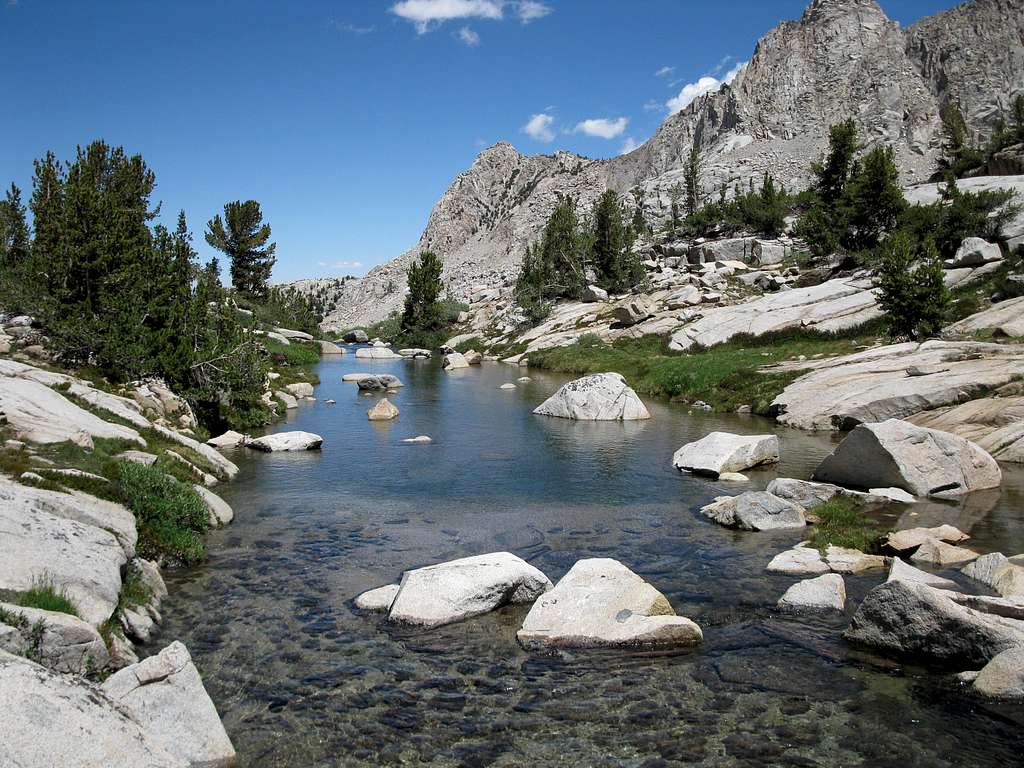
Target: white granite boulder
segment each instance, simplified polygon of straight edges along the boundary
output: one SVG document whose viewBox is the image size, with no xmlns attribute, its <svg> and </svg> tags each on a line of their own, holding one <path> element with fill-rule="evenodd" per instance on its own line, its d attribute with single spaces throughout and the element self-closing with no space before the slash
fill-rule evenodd
<svg viewBox="0 0 1024 768">
<path fill-rule="evenodd" d="M 322 446 L 323 438 L 317 434 L 301 431 L 291 431 L 271 434 L 246 442 L 247 447 L 264 452 L 281 452 L 302 451 L 318 449 Z"/>
<path fill-rule="evenodd" d="M 464 355 L 458 352 L 452 352 L 447 354 L 446 354 L 443 360 L 443 369 L 447 371 L 469 368 L 469 363 Z"/>
<path fill-rule="evenodd" d="M 333 342 L 325 340 L 319 340 L 318 343 L 321 355 L 327 356 L 328 355 L 342 355 L 346 354 L 346 351 Z"/>
<path fill-rule="evenodd" d="M 778 606 L 783 609 L 794 610 L 828 610 L 843 611 L 845 607 L 846 595 L 845 585 L 841 575 L 834 573 L 829 573 L 814 578 L 801 581 L 789 587 L 782 597 L 778 602 Z"/>
<path fill-rule="evenodd" d="M 642 402 L 620 374 L 614 373 L 590 374 L 566 384 L 534 410 L 535 414 L 578 420 L 641 420 L 650 418 L 650 414 Z"/>
<path fill-rule="evenodd" d="M 550 580 L 540 571 L 513 554 L 506 552 L 469 557 L 416 569 L 405 572 L 389 613 L 389 621 L 429 628 L 452 623 L 487 613 L 505 605 L 531 602 L 552 587 Z"/>
<path fill-rule="evenodd" d="M 4 701 L 4 713 L 1 726 L 0 763 L 13 768 L 94 768 L 101 766 L 130 766 L 140 768 L 193 768 L 193 764 L 174 750 L 170 749 L 131 714 L 118 706 L 100 689 L 90 684 L 47 669 L 27 659 L 0 650 L 0 701 Z"/>
<path fill-rule="evenodd" d="M 774 495 L 792 502 L 809 511 L 837 497 L 849 498 L 862 504 L 879 504 L 886 503 L 888 499 L 868 493 L 854 491 L 832 484 L 801 480 L 790 478 L 775 478 L 769 484 L 766 491 Z"/>
<path fill-rule="evenodd" d="M 296 398 L 312 398 L 314 395 L 314 388 L 312 384 L 307 382 L 297 382 L 285 386 L 286 391 Z"/>
<path fill-rule="evenodd" d="M 703 638 L 699 626 L 689 619 L 676 615 L 668 601 L 659 591 L 618 561 L 606 558 L 580 559 L 551 591 L 539 597 L 531 609 L 517 635 L 519 642 L 527 649 L 570 647 L 635 646 L 689 646 L 699 644 Z"/>
<path fill-rule="evenodd" d="M 917 496 L 955 496 L 977 490 L 998 487 L 1001 481 L 1001 471 L 995 460 L 977 445 L 948 433 L 916 426 L 897 418 L 879 423 L 858 425 L 820 465 L 814 472 L 813 479 L 847 486 L 868 488 L 884 486 L 901 488 Z"/>
<path fill-rule="evenodd" d="M 389 612 L 400 589 L 400 585 L 394 584 L 369 590 L 356 597 L 354 601 L 355 606 L 361 610 L 377 612 Z"/>
<path fill-rule="evenodd" d="M 990 660 L 979 672 L 973 683 L 974 691 L 984 696 L 1003 700 L 1024 701 L 1024 646 L 1004 650 Z"/>
<path fill-rule="evenodd" d="M 979 556 L 977 552 L 966 548 L 951 545 L 937 539 L 931 538 L 922 543 L 910 558 L 913 562 L 925 563 L 940 568 L 967 563 L 974 560 Z"/>
<path fill-rule="evenodd" d="M 738 472 L 765 464 L 779 462 L 779 441 L 775 435 L 739 435 L 722 432 L 712 432 L 701 439 L 683 446 L 673 455 L 673 464 L 677 469 L 689 471 L 695 474 L 717 477 L 723 473 Z"/>
<path fill-rule="evenodd" d="M 897 557 L 893 558 L 887 581 L 901 580 L 924 584 L 940 589 L 957 589 L 957 584 L 952 581 L 917 568 Z"/>
<path fill-rule="evenodd" d="M 399 414 L 399 409 L 386 398 L 382 398 L 367 412 L 367 416 L 370 421 L 388 421 L 397 418 Z"/>
<path fill-rule="evenodd" d="M 770 572 L 791 575 L 798 575 L 821 574 L 830 572 L 830 568 L 818 549 L 800 545 L 775 555 L 766 568 Z"/>
<path fill-rule="evenodd" d="M 724 526 L 754 531 L 761 531 L 785 529 L 802 529 L 807 525 L 803 509 L 793 503 L 764 492 L 751 491 L 735 496 L 718 497 L 713 502 L 700 510 L 705 516 Z"/>
<path fill-rule="evenodd" d="M 119 671 L 106 680 L 101 687 L 106 695 L 134 718 L 155 741 L 190 765 L 217 768 L 235 765 L 235 751 L 186 647 L 181 642 L 174 642 L 157 654 Z"/>
<path fill-rule="evenodd" d="M 357 349 L 355 354 L 356 358 L 362 359 L 381 360 L 390 360 L 403 359 L 401 355 L 397 354 L 385 345 L 381 347 L 365 347 Z"/>
<path fill-rule="evenodd" d="M 212 527 L 220 527 L 231 523 L 234 517 L 233 511 L 230 505 L 219 496 L 201 485 L 195 484 L 192 486 L 208 509 L 210 523 Z"/>
<path fill-rule="evenodd" d="M 987 263 L 999 261 L 1004 257 L 998 244 L 990 243 L 981 238 L 975 237 L 969 237 L 964 239 L 952 259 L 946 261 L 945 266 L 949 268 L 976 267 Z"/>
<path fill-rule="evenodd" d="M 246 436 L 233 430 L 229 430 L 221 435 L 209 439 L 206 444 L 219 448 L 237 447 L 244 444 L 246 440 Z"/>
<path fill-rule="evenodd" d="M 0 633 L 0 649 L 23 655 L 31 653 L 33 660 L 54 671 L 82 675 L 99 672 L 107 666 L 110 660 L 106 644 L 97 629 L 76 616 L 59 612 L 18 606 L 10 603 L 0 603 L 0 610 L 15 619 L 17 632 L 9 633 L 6 638 Z"/>
</svg>

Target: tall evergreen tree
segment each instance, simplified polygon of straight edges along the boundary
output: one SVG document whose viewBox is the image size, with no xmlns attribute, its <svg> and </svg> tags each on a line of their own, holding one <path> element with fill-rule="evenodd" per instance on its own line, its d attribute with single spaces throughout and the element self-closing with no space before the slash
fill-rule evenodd
<svg viewBox="0 0 1024 768">
<path fill-rule="evenodd" d="M 703 200 L 703 194 L 701 186 L 701 162 L 696 142 L 695 140 L 691 147 L 688 159 L 684 169 L 684 175 L 686 194 L 686 216 L 694 216 L 701 207 Z"/>
<path fill-rule="evenodd" d="M 643 271 L 638 259 L 633 256 L 632 248 L 635 237 L 632 231 L 623 223 L 624 215 L 617 193 L 613 190 L 608 190 L 598 199 L 593 212 L 593 230 L 591 240 L 591 260 L 601 285 L 613 291 L 623 291 L 631 287 L 643 277 Z"/>
<path fill-rule="evenodd" d="M 26 209 L 21 200 L 21 190 L 12 182 L 4 200 L 0 200 L 0 263 L 4 268 L 9 269 L 24 265 L 29 255 L 30 241 L 29 229 L 26 220 Z"/>
<path fill-rule="evenodd" d="M 33 191 L 30 200 L 30 206 L 33 216 L 34 237 L 32 244 L 33 260 L 43 272 L 47 295 L 54 295 L 66 282 L 65 260 L 62 250 L 63 240 L 64 190 L 64 173 L 53 152 L 47 152 L 43 158 L 34 161 Z"/>
<path fill-rule="evenodd" d="M 827 205 L 833 205 L 841 199 L 854 166 L 856 155 L 859 148 L 856 127 L 852 119 L 832 126 L 829 132 L 829 150 L 823 162 L 812 164 L 812 170 L 817 178 L 816 190 L 822 201 Z"/>
<path fill-rule="evenodd" d="M 236 201 L 225 204 L 223 220 L 219 214 L 208 222 L 205 238 L 208 244 L 226 254 L 230 260 L 230 273 L 233 287 L 241 293 L 258 298 L 266 296 L 271 272 L 276 260 L 274 254 L 277 243 L 268 243 L 271 236 L 271 226 L 264 222 L 259 203 L 253 199 L 244 202 Z"/>
<path fill-rule="evenodd" d="M 885 313 L 891 337 L 898 339 L 920 340 L 940 331 L 950 307 L 950 293 L 945 284 L 942 263 L 933 241 L 929 237 L 920 243 L 910 233 L 901 231 L 888 238 L 881 248 L 874 280 L 880 305 Z"/>
<path fill-rule="evenodd" d="M 677 183 L 668 189 L 670 204 L 670 216 L 667 228 L 669 237 L 675 237 L 679 231 L 683 218 L 680 204 L 683 194 L 682 187 Z"/>
<path fill-rule="evenodd" d="M 405 300 L 403 314 L 401 320 L 401 337 L 404 342 L 415 345 L 432 344 L 434 335 L 443 329 L 443 319 L 439 299 L 442 287 L 441 278 L 443 266 L 441 261 L 433 251 L 425 251 L 420 254 L 419 260 L 412 263 L 407 271 L 408 293 Z"/>
<path fill-rule="evenodd" d="M 907 204 L 900 182 L 898 169 L 895 162 L 895 152 L 891 146 L 878 146 L 865 155 L 858 164 L 857 171 L 848 184 L 847 203 L 849 229 L 845 244 L 850 250 L 863 250 L 876 247 L 885 234 L 895 229 Z"/>
</svg>

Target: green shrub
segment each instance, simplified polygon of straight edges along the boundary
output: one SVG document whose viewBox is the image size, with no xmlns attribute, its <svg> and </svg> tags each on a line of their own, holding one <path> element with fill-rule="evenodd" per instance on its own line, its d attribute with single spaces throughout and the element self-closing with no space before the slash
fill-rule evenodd
<svg viewBox="0 0 1024 768">
<path fill-rule="evenodd" d="M 0 607 L 0 623 L 11 627 L 20 628 L 27 626 L 28 622 L 24 615 L 16 611 L 10 611 Z"/>
<path fill-rule="evenodd" d="M 818 518 L 820 522 L 808 528 L 810 532 L 809 541 L 811 546 L 818 549 L 823 553 L 829 545 L 859 550 L 866 553 L 875 552 L 879 549 L 884 530 L 867 516 L 857 502 L 847 497 L 837 497 L 813 509 L 811 513 Z"/>
<path fill-rule="evenodd" d="M 311 344 L 294 341 L 287 345 L 268 339 L 264 340 L 264 347 L 275 365 L 300 366 L 314 365 L 320 362 L 321 355 L 318 346 Z"/>
<path fill-rule="evenodd" d="M 78 612 L 76 607 L 63 590 L 58 590 L 49 578 L 44 578 L 34 581 L 32 587 L 28 590 L 19 594 L 16 601 L 19 606 L 63 613 L 78 616 Z"/>
<path fill-rule="evenodd" d="M 137 548 L 139 555 L 147 559 L 172 560 L 188 565 L 199 562 L 205 558 L 204 535 L 209 528 L 209 513 L 204 503 L 195 490 L 158 469 L 129 462 L 118 462 L 120 488 L 128 506 L 135 513 L 139 532 Z"/>
<path fill-rule="evenodd" d="M 145 582 L 139 569 L 130 562 L 127 567 L 123 576 L 116 614 L 125 609 L 130 609 L 148 604 L 152 597 L 152 592 L 149 586 Z"/>
</svg>

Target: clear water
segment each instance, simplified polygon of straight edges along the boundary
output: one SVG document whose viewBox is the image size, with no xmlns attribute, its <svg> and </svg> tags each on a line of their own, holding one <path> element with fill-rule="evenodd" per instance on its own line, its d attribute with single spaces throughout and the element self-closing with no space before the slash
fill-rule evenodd
<svg viewBox="0 0 1024 768">
<path fill-rule="evenodd" d="M 696 510 L 717 495 L 764 487 L 777 470 L 751 473 L 751 486 L 726 485 L 681 475 L 669 465 L 672 452 L 715 428 L 746 432 L 774 430 L 774 424 L 754 417 L 692 413 L 685 407 L 649 401 L 653 419 L 640 423 L 574 423 L 530 414 L 565 378 L 529 372 L 534 381 L 510 392 L 497 388 L 526 371 L 495 364 L 447 375 L 435 361 L 372 363 L 349 356 L 321 363 L 317 403 L 303 405 L 275 430 L 305 429 L 325 436 L 322 452 L 265 455 L 238 451 L 239 479 L 219 489 L 236 510 L 235 523 L 211 536 L 209 561 L 199 568 L 171 573 L 162 638 L 179 638 L 189 646 L 245 766 L 664 766 L 668 765 L 1001 766 L 1021 764 L 1024 711 L 971 700 L 942 669 L 916 669 L 850 646 L 840 636 L 850 617 L 779 616 L 773 605 L 793 579 L 764 572 L 770 557 L 797 542 L 799 535 L 731 532 L 704 520 Z M 514 551 L 557 580 L 578 558 L 609 555 L 625 563 L 664 592 L 678 611 L 703 627 L 706 641 L 698 650 L 528 654 L 513 639 L 526 610 L 518 607 L 433 631 L 398 630 L 352 608 L 351 599 L 365 589 L 396 581 L 405 568 L 496 550 Z M 1003 491 L 956 505 L 920 505 L 904 522 L 950 521 L 970 529 L 979 548 L 1024 551 L 1024 471 L 1010 470 Z M 370 423 L 365 417 L 375 398 L 361 395 L 340 376 L 352 370 L 394 372 L 407 384 L 392 400 L 402 411 L 396 422 Z M 783 429 L 780 473 L 803 478 L 831 448 L 833 439 Z M 884 573 L 846 579 L 851 609 Z M 400 439 L 425 434 L 435 438 L 431 445 L 404 445 Z"/>
</svg>

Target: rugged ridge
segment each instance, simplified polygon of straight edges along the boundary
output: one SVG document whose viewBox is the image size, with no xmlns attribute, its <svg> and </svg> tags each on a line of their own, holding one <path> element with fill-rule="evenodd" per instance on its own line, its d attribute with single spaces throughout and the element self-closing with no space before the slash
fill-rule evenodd
<svg viewBox="0 0 1024 768">
<path fill-rule="evenodd" d="M 419 243 L 396 259 L 372 270 L 364 279 L 348 281 L 337 293 L 337 309 L 328 315 L 323 327 L 334 330 L 377 321 L 403 305 L 407 264 L 423 249 L 433 249 L 445 261 L 444 278 L 453 297 L 466 301 L 479 292 L 512 284 L 527 243 L 536 238 L 559 196 L 573 196 L 585 211 L 606 188 L 641 193 L 649 219 L 659 221 L 668 211 L 668 190 L 682 179 L 682 167 L 694 142 L 703 157 L 705 190 L 745 183 L 769 171 L 792 189 L 809 182 L 808 164 L 825 150 L 827 127 L 852 115 L 867 143 L 885 142 L 894 145 L 906 183 L 925 180 L 934 169 L 940 146 L 940 109 L 951 100 L 960 103 L 971 133 L 983 138 L 1024 86 L 1024 0 L 975 0 L 915 23 L 905 30 L 887 18 L 875 0 L 814 0 L 799 20 L 782 22 L 759 41 L 748 65 L 728 84 L 666 119 L 649 141 L 629 154 L 609 160 L 591 160 L 566 152 L 528 157 L 504 141 L 483 151 L 469 169 L 457 177 L 433 210 Z"/>
</svg>

